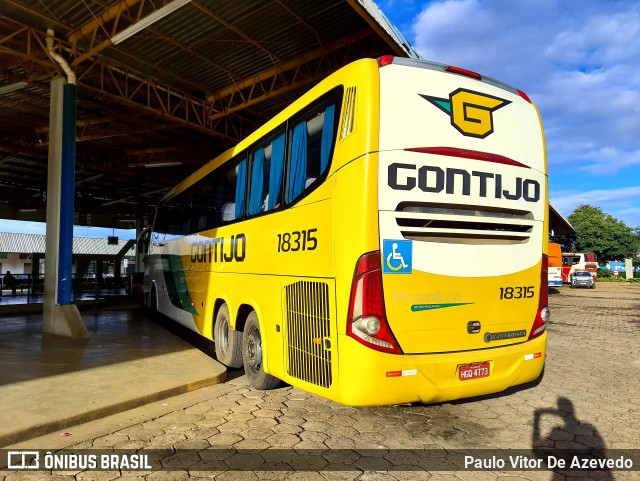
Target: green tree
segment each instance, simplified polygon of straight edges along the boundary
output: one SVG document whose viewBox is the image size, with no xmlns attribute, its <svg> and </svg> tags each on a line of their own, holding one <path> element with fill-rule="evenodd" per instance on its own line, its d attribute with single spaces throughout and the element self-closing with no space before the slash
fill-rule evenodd
<svg viewBox="0 0 640 481">
<path fill-rule="evenodd" d="M 594 252 L 598 257 L 599 261 L 621 260 L 635 256 L 639 247 L 639 239 L 632 229 L 623 222 L 604 212 L 600 208 L 587 205 L 579 205 L 568 218 L 576 231 L 576 252 Z"/>
<path fill-rule="evenodd" d="M 572 252 L 576 251 L 575 247 L 576 239 L 576 234 L 554 234 L 549 237 L 549 242 L 558 243 L 561 247 L 562 252 Z"/>
</svg>

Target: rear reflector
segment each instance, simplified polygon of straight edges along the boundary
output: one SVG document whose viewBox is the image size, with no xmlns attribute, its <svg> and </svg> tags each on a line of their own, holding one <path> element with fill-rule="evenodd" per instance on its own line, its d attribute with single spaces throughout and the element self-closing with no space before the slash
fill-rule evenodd
<svg viewBox="0 0 640 481">
<path fill-rule="evenodd" d="M 501 155 L 478 151 L 449 147 L 420 147 L 418 148 L 406 148 L 405 151 L 417 152 L 438 155 L 443 155 L 455 157 L 466 158 L 496 163 L 521 167 L 526 168 L 530 168 L 529 166 L 509 158 Z"/>
<path fill-rule="evenodd" d="M 374 251 L 360 257 L 356 265 L 352 283 L 347 320 L 347 334 L 362 344 L 375 350 L 396 354 L 403 354 L 387 322 L 383 291 L 380 255 L 380 251 Z"/>
<path fill-rule="evenodd" d="M 457 67 L 453 66 L 449 66 L 445 68 L 445 71 L 465 76 L 479 80 L 483 80 L 482 79 L 481 75 L 475 72 Z"/>
</svg>

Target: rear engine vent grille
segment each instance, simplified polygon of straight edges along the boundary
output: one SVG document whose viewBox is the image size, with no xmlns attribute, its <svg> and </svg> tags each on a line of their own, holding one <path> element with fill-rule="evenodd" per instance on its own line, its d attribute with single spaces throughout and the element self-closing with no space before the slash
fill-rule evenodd
<svg viewBox="0 0 640 481">
<path fill-rule="evenodd" d="M 534 227 L 533 213 L 527 211 L 471 206 L 407 203 L 401 203 L 396 210 L 396 222 L 405 238 L 420 241 L 484 244 L 506 244 L 528 242 Z"/>
<path fill-rule="evenodd" d="M 327 283 L 301 281 L 285 286 L 286 320 L 285 332 L 288 357 L 287 371 L 290 376 L 326 388 L 330 387 L 332 382 L 330 328 L 329 299 L 329 289 Z"/>
<path fill-rule="evenodd" d="M 342 140 L 351 134 L 354 129 L 356 98 L 356 87 L 349 87 L 346 91 L 344 106 L 344 112 L 341 121 L 340 140 Z"/>
</svg>

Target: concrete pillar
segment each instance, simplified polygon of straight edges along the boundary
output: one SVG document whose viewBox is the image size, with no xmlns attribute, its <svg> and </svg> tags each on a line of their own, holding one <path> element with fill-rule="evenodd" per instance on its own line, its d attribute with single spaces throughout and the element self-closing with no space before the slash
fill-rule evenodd
<svg viewBox="0 0 640 481">
<path fill-rule="evenodd" d="M 630 257 L 629 259 L 625 259 L 626 279 L 632 279 L 633 277 L 633 261 Z"/>
<path fill-rule="evenodd" d="M 136 243 L 135 256 L 135 272 L 143 272 L 144 268 L 142 255 L 140 252 L 139 246 Z M 138 239 L 144 227 L 143 223 L 143 219 L 138 218 L 135 225 L 136 233 L 136 240 Z"/>
<path fill-rule="evenodd" d="M 75 190 L 75 134 L 76 112 L 76 86 L 67 84 L 64 78 L 58 77 L 51 81 L 47 200 L 44 302 L 43 315 L 43 333 L 75 338 L 87 338 L 88 333 L 76 305 L 71 304 L 72 280 L 73 206 Z"/>
</svg>

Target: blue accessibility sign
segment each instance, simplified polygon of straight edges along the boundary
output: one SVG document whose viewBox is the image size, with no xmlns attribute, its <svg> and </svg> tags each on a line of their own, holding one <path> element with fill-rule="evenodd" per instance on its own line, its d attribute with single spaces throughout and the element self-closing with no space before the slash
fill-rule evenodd
<svg viewBox="0 0 640 481">
<path fill-rule="evenodd" d="M 408 274 L 412 273 L 412 248 L 413 242 L 410 240 L 389 240 L 385 239 L 383 242 L 383 273 L 396 274 Z"/>
</svg>

